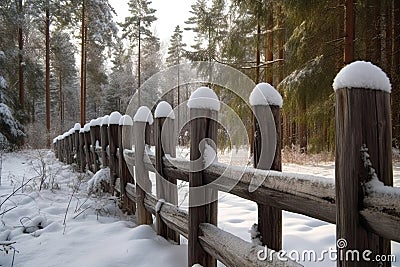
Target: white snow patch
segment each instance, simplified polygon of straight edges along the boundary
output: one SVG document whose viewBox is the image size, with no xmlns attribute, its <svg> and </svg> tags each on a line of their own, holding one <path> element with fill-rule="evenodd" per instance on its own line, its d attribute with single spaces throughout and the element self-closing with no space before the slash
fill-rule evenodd
<svg viewBox="0 0 400 267">
<path fill-rule="evenodd" d="M 256 224 L 253 224 L 249 231 L 251 239 L 252 244 L 257 245 L 262 245 L 262 242 L 260 238 L 261 238 L 261 234 L 258 229 L 258 224 L 254 223 Z"/>
<path fill-rule="evenodd" d="M 333 82 L 333 89 L 336 90 L 343 88 L 363 88 L 368 89 L 379 90 L 391 93 L 391 86 L 390 81 L 385 72 L 381 71 L 383 70 L 369 62 L 361 61 L 356 61 L 342 68 L 335 78 Z"/>
<path fill-rule="evenodd" d="M 102 121 L 102 118 L 96 118 L 98 119 L 94 119 L 90 121 L 90 127 L 100 126 Z"/>
<path fill-rule="evenodd" d="M 109 115 L 105 115 L 102 119 L 100 126 L 107 125 L 108 125 L 109 121 Z"/>
<path fill-rule="evenodd" d="M 166 118 L 168 117 L 172 119 L 175 119 L 175 115 L 170 104 L 169 103 L 165 101 L 161 101 L 156 107 L 154 117 L 157 118 Z"/>
<path fill-rule="evenodd" d="M 201 87 L 197 89 L 191 94 L 187 104 L 188 108 L 207 109 L 219 111 L 220 109 L 220 103 L 218 97 L 213 90 L 207 87 Z"/>
<path fill-rule="evenodd" d="M 157 203 L 156 204 L 155 209 L 156 213 L 159 213 L 161 210 L 162 205 L 166 202 L 165 201 L 164 199 L 159 199 Z"/>
<path fill-rule="evenodd" d="M 108 124 L 110 125 L 115 124 L 113 125 L 117 124 L 118 126 L 119 122 L 119 121 L 122 115 L 117 111 L 115 111 L 111 113 L 109 117 Z"/>
<path fill-rule="evenodd" d="M 283 101 L 282 97 L 278 91 L 271 85 L 268 83 L 260 83 L 255 86 L 255 87 L 250 95 L 249 99 L 250 105 L 255 106 L 260 105 L 264 105 L 270 106 L 270 105 L 282 107 L 283 103 Z"/>
<path fill-rule="evenodd" d="M 75 131 L 79 131 L 81 128 L 81 127 L 80 123 L 75 123 L 74 128 Z"/>
<path fill-rule="evenodd" d="M 130 116 L 126 114 L 122 116 L 119 121 L 119 125 L 132 126 L 133 126 L 133 121 L 131 117 L 132 116 Z"/>
<path fill-rule="evenodd" d="M 83 132 L 89 132 L 90 130 L 90 123 L 86 123 L 83 128 Z"/>
<path fill-rule="evenodd" d="M 102 188 L 101 182 L 102 183 L 103 182 L 110 183 L 110 169 L 108 168 L 103 168 L 105 169 L 101 169 L 95 173 L 91 179 L 87 182 L 88 185 L 87 189 L 88 193 L 99 192 L 101 192 Z"/>
<path fill-rule="evenodd" d="M 8 86 L 7 81 L 2 77 L 4 76 L 0 76 L 0 88 L 6 88 Z"/>
<path fill-rule="evenodd" d="M 133 119 L 133 121 L 138 122 L 148 122 L 150 125 L 153 124 L 153 118 L 152 114 L 150 110 L 147 106 L 141 106 L 137 111 Z"/>
</svg>

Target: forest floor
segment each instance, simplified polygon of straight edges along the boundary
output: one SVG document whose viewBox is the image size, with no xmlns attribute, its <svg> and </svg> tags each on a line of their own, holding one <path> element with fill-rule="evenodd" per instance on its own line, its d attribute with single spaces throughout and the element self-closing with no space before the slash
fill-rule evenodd
<svg viewBox="0 0 400 267">
<path fill-rule="evenodd" d="M 91 174 L 80 174 L 74 171 L 72 167 L 59 162 L 50 150 L 26 150 L 18 152 L 7 153 L 2 156 L 0 195 L 0 245 L 0 266 L 30 266 L 34 267 L 49 266 L 105 266 L 169 266 L 173 267 L 186 266 L 187 242 L 182 238 L 182 245 L 173 245 L 154 233 L 154 226 L 136 226 L 134 217 L 120 212 L 117 199 L 108 194 L 88 194 L 87 189 Z M 317 253 L 335 247 L 335 225 L 289 212 L 283 212 L 283 247 L 285 251 L 298 250 L 296 251 L 313 250 Z M 218 226 L 226 231 L 233 233 L 245 240 L 250 241 L 250 229 L 257 219 L 257 207 L 255 203 L 224 193 L 219 194 Z M 283 168 L 285 172 L 294 172 L 334 178 L 334 163 L 329 161 L 319 163 L 312 161 L 311 163 L 295 164 L 284 164 Z M 234 164 L 241 164 L 249 159 L 241 150 L 229 156 Z M 328 258 L 321 262 L 299 262 L 305 266 L 336 266 L 336 263 Z M 398 260 L 391 265 L 400 267 L 400 244 L 392 242 L 392 252 Z M 394 167 L 395 186 L 400 186 L 400 164 L 396 163 Z M 228 158 L 227 154 L 221 154 L 220 159 L 221 163 Z M 185 199 L 185 194 L 180 193 L 180 197 Z"/>
</svg>

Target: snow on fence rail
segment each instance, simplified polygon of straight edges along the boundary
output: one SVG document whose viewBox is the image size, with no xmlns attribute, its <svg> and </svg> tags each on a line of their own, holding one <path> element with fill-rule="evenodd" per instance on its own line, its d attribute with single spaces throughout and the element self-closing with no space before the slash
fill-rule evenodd
<svg viewBox="0 0 400 267">
<path fill-rule="evenodd" d="M 339 73 L 334 84 L 336 96 L 336 164 L 335 181 L 320 177 L 281 172 L 280 145 L 280 126 L 274 134 L 269 131 L 271 124 L 279 125 L 281 101 L 274 91 L 267 103 L 254 102 L 255 124 L 254 164 L 255 168 L 231 166 L 207 160 L 208 167 L 204 168 L 203 154 L 197 148 L 213 147 L 216 142 L 216 118 L 219 109 L 214 95 L 208 90 L 193 94 L 213 101 L 205 102 L 198 98 L 190 104 L 191 155 L 189 160 L 175 158 L 175 138 L 172 111 L 164 101 L 156 111 L 154 131 L 155 154 L 145 153 L 145 140 L 150 140 L 144 135 L 151 132 L 145 130 L 153 120 L 150 110 L 144 107 L 139 109 L 133 121 L 129 116 L 113 113 L 82 128 L 78 125 L 65 134 L 54 139 L 55 154 L 60 160 L 69 164 L 75 163 L 80 171 L 97 171 L 101 167 L 110 167 L 112 182 L 110 192 L 121 197 L 123 209 L 136 213 L 138 224 L 153 224 L 152 215 L 157 216 L 156 232 L 167 239 L 179 242 L 179 234 L 188 238 L 188 267 L 198 263 L 204 266 L 216 266 L 216 259 L 228 266 L 301 266 L 293 261 L 281 262 L 275 255 L 272 261 L 260 261 L 255 254 L 263 247 L 248 243 L 216 227 L 217 199 L 195 205 L 190 205 L 197 201 L 194 188 L 204 186 L 204 195 L 215 196 L 218 189 L 258 203 L 258 225 L 263 244 L 275 250 L 282 249 L 281 209 L 294 212 L 332 223 L 337 224 L 337 239 L 346 239 L 348 249 L 371 250 L 374 255 L 390 255 L 390 240 L 400 242 L 400 188 L 392 188 L 390 92 L 382 74 L 373 73 L 372 77 L 379 76 L 379 83 L 366 83 L 364 74 L 362 88 L 354 88 L 354 75 L 347 74 L 351 66 Z M 189 181 L 189 212 L 177 208 L 177 180 Z M 338 266 L 373 266 L 377 263 L 348 261 L 338 258 Z M 148 171 L 156 172 L 156 197 L 152 193 Z M 277 144 L 273 158 L 268 158 L 269 142 L 272 136 Z M 261 84 L 253 95 L 262 95 L 269 87 Z M 366 71 L 378 71 L 366 63 L 356 62 Z M 265 116 L 267 107 L 263 105 L 269 105 L 273 116 Z M 390 266 L 389 262 L 382 262 L 382 266 Z"/>
</svg>

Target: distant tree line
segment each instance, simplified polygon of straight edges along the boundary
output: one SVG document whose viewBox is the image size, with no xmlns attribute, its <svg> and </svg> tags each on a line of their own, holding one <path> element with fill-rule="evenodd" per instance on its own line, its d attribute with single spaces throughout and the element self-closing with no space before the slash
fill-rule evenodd
<svg viewBox="0 0 400 267">
<path fill-rule="evenodd" d="M 30 140 L 33 132 L 41 132 L 40 136 L 47 136 L 64 131 L 76 120 L 82 123 L 115 110 L 125 111 L 131 94 L 138 93 L 141 99 L 157 99 L 160 93 L 157 87 L 151 92 L 139 92 L 140 85 L 155 73 L 169 66 L 199 60 L 227 64 L 247 74 L 255 83 L 267 82 L 275 86 L 284 98 L 282 126 L 284 146 L 298 148 L 305 152 L 334 151 L 334 95 L 331 84 L 336 74 L 345 64 L 355 60 L 371 61 L 386 72 L 392 82 L 392 106 L 394 147 L 400 147 L 400 0 L 366 0 L 362 1 L 334 0 L 309 1 L 305 0 L 196 0 L 191 7 L 187 20 L 176 26 L 169 42 L 167 54 L 163 55 L 159 38 L 152 32 L 156 11 L 149 0 L 132 0 L 128 2 L 130 15 L 118 26 L 113 17 L 115 12 L 107 0 L 1 0 L 0 5 L 0 77 L 6 82 L 0 83 L 0 102 L 9 107 L 16 122 L 23 124 Z M 213 88 L 220 92 L 220 98 L 227 103 L 242 117 L 251 139 L 251 111 L 238 97 L 219 88 Z M 186 100 L 190 94 L 191 87 L 180 85 L 166 97 L 175 106 Z M 183 42 L 185 31 L 194 33 L 194 42 L 190 47 Z"/>
</svg>

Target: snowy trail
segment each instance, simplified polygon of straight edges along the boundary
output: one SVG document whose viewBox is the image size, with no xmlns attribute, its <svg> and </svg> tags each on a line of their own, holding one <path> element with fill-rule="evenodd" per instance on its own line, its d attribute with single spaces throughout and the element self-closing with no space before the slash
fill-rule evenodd
<svg viewBox="0 0 400 267">
<path fill-rule="evenodd" d="M 48 167 L 47 175 L 54 176 L 60 189 L 37 191 L 38 178 L 24 188 L 24 192 L 20 191 L 2 206 L 0 212 L 17 205 L 17 207 L 1 216 L 0 241 L 9 240 L 16 242 L 13 246 L 20 252 L 15 254 L 14 266 L 98 266 L 186 266 L 186 246 L 173 246 L 162 238 L 156 235 L 151 226 L 143 226 L 137 227 L 133 222 L 133 218 L 121 214 L 113 198 L 104 197 L 87 199 L 86 186 L 85 181 L 90 177 L 82 177 L 83 181 L 80 185 L 76 182 L 78 174 L 73 172 L 71 167 L 58 162 L 50 152 L 40 151 L 42 155 L 38 158 L 37 151 L 25 151 L 21 153 L 14 153 L 6 154 L 3 162 L 2 181 L 0 192 L 2 199 L 21 183 L 22 179 L 27 180 L 38 175 L 34 169 L 41 166 L 40 162 L 36 168 L 31 167 L 38 163 L 41 156 Z M 11 266 L 12 258 L 12 251 L 8 255 L 0 251 L 0 266 Z M 67 217 L 65 231 L 63 223 L 66 210 L 73 191 L 74 186 L 79 186 L 79 191 L 75 193 L 70 205 Z M 78 210 L 74 212 L 77 206 Z"/>
<path fill-rule="evenodd" d="M 0 207 L 0 213 L 9 208 L 16 207 L 0 217 L 0 241 L 11 240 L 16 242 L 15 247 L 19 252 L 15 254 L 14 266 L 105 266 L 186 266 L 187 245 L 176 246 L 157 236 L 150 226 L 136 226 L 133 217 L 126 216 L 119 211 L 115 199 L 107 195 L 87 199 L 87 182 L 91 177 L 73 172 L 71 167 L 57 161 L 53 153 L 46 150 L 34 150 L 5 154 L 4 158 L 0 191 L 1 201 L 22 182 L 40 174 L 41 160 L 45 163 L 48 177 L 53 178 L 59 189 L 38 191 L 39 179 L 35 178 L 32 182 Z M 314 249 L 317 253 L 335 246 L 335 225 L 285 211 L 283 217 L 283 247 L 286 251 L 297 250 L 301 251 Z M 219 227 L 240 237 L 250 242 L 249 228 L 257 221 L 257 207 L 255 203 L 224 193 L 219 194 Z M 283 166 L 284 171 L 309 174 L 334 178 L 334 164 L 329 162 L 316 165 L 305 165 L 287 164 Z M 12 253 L 6 254 L 0 250 L 0 266 L 11 266 Z M 336 266 L 336 263 L 327 259 L 322 262 L 299 262 L 305 266 Z M 398 259 L 392 266 L 400 267 L 400 245 L 394 242 L 392 251 Z M 400 186 L 400 165 L 396 164 L 394 168 L 395 186 Z M 65 228 L 63 224 L 66 209 L 74 189 L 80 188 L 74 194 L 68 211 Z M 234 155 L 235 164 L 240 164 L 248 160 L 246 156 Z"/>
</svg>

